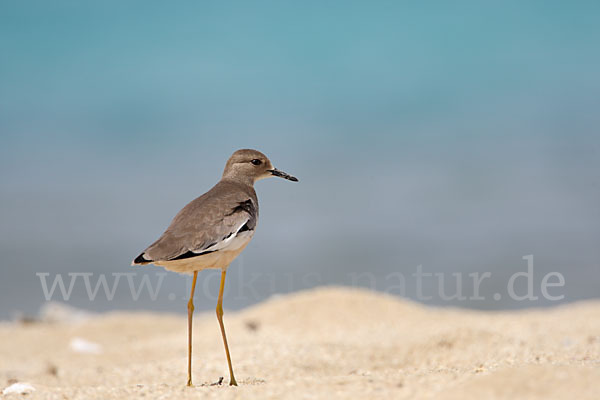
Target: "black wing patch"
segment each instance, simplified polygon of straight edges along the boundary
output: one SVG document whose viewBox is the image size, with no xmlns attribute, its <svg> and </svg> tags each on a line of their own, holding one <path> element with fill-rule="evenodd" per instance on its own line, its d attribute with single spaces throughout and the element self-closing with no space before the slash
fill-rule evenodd
<svg viewBox="0 0 600 400">
<path fill-rule="evenodd" d="M 228 215 L 232 215 L 238 212 L 243 212 L 241 211 L 247 212 L 250 216 L 251 218 L 255 218 L 256 214 L 256 209 L 251 199 L 247 199 L 247 200 L 238 203 L 238 205 L 232 209 L 231 213 Z"/>
<path fill-rule="evenodd" d="M 240 229 L 238 232 L 238 233 L 246 231 L 250 231 L 251 230 L 248 225 L 248 222 L 246 222 Z"/>
<path fill-rule="evenodd" d="M 248 199 L 240 203 L 235 207 L 234 207 L 229 215 L 232 215 L 238 212 L 246 212 L 249 216 L 248 222 L 242 226 L 238 232 L 250 231 L 254 230 L 255 226 L 256 226 L 257 210 L 252 200 Z"/>
<path fill-rule="evenodd" d="M 147 264 L 153 261 L 151 260 L 149 260 L 143 257 L 145 253 L 141 253 L 138 257 L 135 258 L 134 263 L 135 264 Z"/>
</svg>

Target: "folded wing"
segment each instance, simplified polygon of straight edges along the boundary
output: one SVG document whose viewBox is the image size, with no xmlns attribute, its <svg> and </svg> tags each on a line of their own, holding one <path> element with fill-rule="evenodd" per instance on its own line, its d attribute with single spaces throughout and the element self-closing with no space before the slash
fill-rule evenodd
<svg viewBox="0 0 600 400">
<path fill-rule="evenodd" d="M 233 190 L 219 186 L 227 183 L 221 182 L 208 192 L 188 204 L 178 213 L 162 236 L 139 255 L 132 264 L 147 264 L 157 261 L 169 261 L 195 257 L 236 246 L 236 238 L 253 233 L 255 228 L 258 215 L 257 201 L 254 193 L 241 190 Z M 224 191 L 229 194 L 223 196 Z"/>
</svg>

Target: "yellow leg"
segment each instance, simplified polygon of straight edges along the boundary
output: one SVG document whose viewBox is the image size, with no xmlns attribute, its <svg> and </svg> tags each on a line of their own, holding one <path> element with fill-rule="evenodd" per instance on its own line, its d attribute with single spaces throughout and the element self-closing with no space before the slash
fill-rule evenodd
<svg viewBox="0 0 600 400">
<path fill-rule="evenodd" d="M 192 386 L 192 318 L 194 309 L 193 300 L 198 271 L 194 271 L 193 278 L 192 287 L 190 297 L 188 304 L 188 366 L 188 377 L 187 386 Z"/>
<path fill-rule="evenodd" d="M 222 270 L 220 287 L 217 305 L 216 310 L 217 318 L 219 322 L 223 340 L 229 369 L 230 377 L 230 385 L 238 386 L 234 376 L 228 345 L 224 326 L 223 321 L 223 313 L 222 304 L 226 273 L 226 270 Z"/>
</svg>

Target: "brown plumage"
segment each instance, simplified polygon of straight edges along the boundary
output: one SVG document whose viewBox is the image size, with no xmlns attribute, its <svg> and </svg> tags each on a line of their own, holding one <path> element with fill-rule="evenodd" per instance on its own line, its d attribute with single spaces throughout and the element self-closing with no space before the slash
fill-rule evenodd
<svg viewBox="0 0 600 400">
<path fill-rule="evenodd" d="M 250 241 L 257 225 L 259 212 L 258 200 L 253 185 L 259 179 L 275 176 L 297 182 L 296 178 L 274 168 L 268 158 L 258 150 L 244 149 L 236 151 L 228 160 L 221 179 L 212 189 L 189 203 L 176 215 L 167 229 L 158 239 L 133 260 L 132 265 L 154 264 L 176 272 L 185 273 L 193 273 L 192 291 L 188 305 L 188 385 L 191 385 L 191 325 L 193 309 L 193 295 L 198 271 L 209 268 L 217 268 L 222 270 L 220 293 L 217 306 L 217 315 L 220 324 L 230 372 L 230 384 L 237 384 L 234 377 L 222 319 L 222 296 L 226 271 L 231 262 L 237 257 Z"/>
</svg>

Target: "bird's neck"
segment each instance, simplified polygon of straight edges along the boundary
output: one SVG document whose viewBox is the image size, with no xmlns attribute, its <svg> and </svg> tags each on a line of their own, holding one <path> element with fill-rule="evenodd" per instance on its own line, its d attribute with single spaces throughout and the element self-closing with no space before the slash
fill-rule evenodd
<svg viewBox="0 0 600 400">
<path fill-rule="evenodd" d="M 244 176 L 228 175 L 224 174 L 221 179 L 221 181 L 226 182 L 230 182 L 243 185 L 248 187 L 253 188 L 254 183 L 254 179 L 252 177 Z"/>
</svg>

